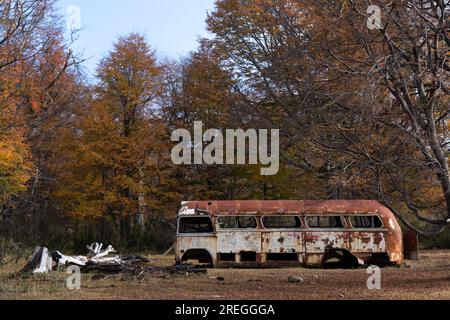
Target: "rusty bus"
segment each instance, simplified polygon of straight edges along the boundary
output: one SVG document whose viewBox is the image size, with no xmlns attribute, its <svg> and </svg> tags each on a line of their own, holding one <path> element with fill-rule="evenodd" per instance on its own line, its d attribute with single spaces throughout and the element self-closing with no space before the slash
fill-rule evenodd
<svg viewBox="0 0 450 320">
<path fill-rule="evenodd" d="M 392 212 L 377 202 L 373 201 L 193 201 L 183 202 L 178 217 L 178 226 L 176 246 L 176 263 L 195 261 L 217 267 L 263 267 L 297 265 L 312 266 L 324 266 L 331 262 L 348 265 L 381 264 L 401 265 L 403 261 L 403 243 L 401 227 Z"/>
</svg>

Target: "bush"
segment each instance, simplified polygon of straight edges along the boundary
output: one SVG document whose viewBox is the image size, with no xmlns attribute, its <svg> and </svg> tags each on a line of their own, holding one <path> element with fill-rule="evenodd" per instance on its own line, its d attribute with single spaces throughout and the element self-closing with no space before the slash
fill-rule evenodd
<svg viewBox="0 0 450 320">
<path fill-rule="evenodd" d="M 7 257 L 9 256 L 13 257 L 18 260 L 18 259 L 25 258 L 30 254 L 30 249 L 25 246 L 16 243 L 10 239 L 3 237 L 1 238 L 0 239 L 0 265 L 7 263 Z"/>
</svg>

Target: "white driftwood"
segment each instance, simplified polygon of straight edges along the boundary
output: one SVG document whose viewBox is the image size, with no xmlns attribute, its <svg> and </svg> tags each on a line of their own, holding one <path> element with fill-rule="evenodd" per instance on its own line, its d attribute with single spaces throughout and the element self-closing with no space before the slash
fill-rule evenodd
<svg viewBox="0 0 450 320">
<path fill-rule="evenodd" d="M 99 259 L 92 258 L 90 261 L 97 264 L 121 264 L 126 263 L 118 256 L 114 257 L 109 257 L 97 258 Z"/>
<path fill-rule="evenodd" d="M 114 253 L 116 252 L 114 248 L 110 245 L 104 250 L 102 252 L 103 244 L 101 243 L 94 243 L 89 246 L 87 246 L 87 248 L 90 252 L 90 255 L 92 258 L 97 260 L 103 257 L 105 257 L 112 253 Z"/>
<path fill-rule="evenodd" d="M 107 256 L 111 254 L 116 252 L 114 248 L 110 245 L 111 246 L 108 246 L 106 250 L 102 251 L 101 250 L 91 259 L 97 259 L 97 260 Z"/>
<path fill-rule="evenodd" d="M 100 253 L 103 246 L 103 244 L 95 243 L 94 243 L 89 246 L 86 246 L 90 253 L 90 255 L 94 256 Z"/>
<path fill-rule="evenodd" d="M 85 266 L 90 263 L 93 264 L 121 264 L 126 263 L 118 256 L 107 257 L 112 253 L 116 252 L 114 248 L 110 244 L 106 249 L 102 251 L 102 248 L 105 246 L 101 243 L 94 243 L 89 246 L 85 247 L 89 250 L 89 256 L 67 256 L 57 251 L 57 255 L 59 260 L 58 263 L 59 266 L 75 265 L 80 266 Z"/>
<path fill-rule="evenodd" d="M 87 257 L 81 256 L 73 257 L 64 255 L 58 251 L 55 252 L 59 255 L 58 265 L 61 266 L 75 265 L 80 266 L 85 266 L 88 262 L 89 261 Z"/>
<path fill-rule="evenodd" d="M 51 271 L 53 266 L 53 261 L 55 261 L 58 267 L 62 268 L 74 265 L 88 271 L 97 270 L 111 272 L 116 272 L 125 270 L 133 265 L 133 264 L 143 262 L 148 262 L 148 260 L 144 258 L 136 256 L 126 256 L 128 257 L 113 256 L 109 255 L 116 252 L 112 246 L 108 246 L 105 250 L 102 250 L 104 245 L 100 243 L 94 243 L 87 247 L 89 252 L 88 256 L 67 256 L 56 250 L 51 257 L 47 248 L 36 247 L 36 248 L 32 258 L 21 272 L 28 273 L 46 273 Z"/>
</svg>

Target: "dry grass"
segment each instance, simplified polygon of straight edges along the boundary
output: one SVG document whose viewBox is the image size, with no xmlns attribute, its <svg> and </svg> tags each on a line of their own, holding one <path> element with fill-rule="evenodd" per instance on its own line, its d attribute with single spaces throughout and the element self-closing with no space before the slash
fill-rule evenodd
<svg viewBox="0 0 450 320">
<path fill-rule="evenodd" d="M 64 286 L 68 275 L 56 272 L 45 276 L 24 278 L 11 276 L 23 266 L 24 261 L 9 264 L 0 268 L 0 299 L 56 299 L 61 300 L 84 299 L 118 299 L 122 300 L 157 299 L 218 299 L 222 300 L 233 299 L 247 300 L 270 299 L 280 300 L 327 299 L 441 299 L 450 300 L 450 251 L 431 251 L 423 253 L 421 262 L 407 262 L 410 266 L 406 268 L 390 268 L 382 270 L 382 291 L 369 291 L 366 285 L 367 277 L 366 270 L 324 270 L 296 268 L 292 269 L 243 270 L 237 269 L 224 269 L 210 270 L 204 275 L 181 275 L 174 276 L 162 274 L 147 275 L 140 280 L 129 276 L 82 275 L 82 289 L 78 291 L 70 291 Z M 152 265 L 164 266 L 173 264 L 173 257 L 151 257 Z M 286 279 L 291 275 L 302 277 L 303 282 L 291 285 Z M 222 283 L 215 279 L 220 276 L 226 280 Z"/>
</svg>

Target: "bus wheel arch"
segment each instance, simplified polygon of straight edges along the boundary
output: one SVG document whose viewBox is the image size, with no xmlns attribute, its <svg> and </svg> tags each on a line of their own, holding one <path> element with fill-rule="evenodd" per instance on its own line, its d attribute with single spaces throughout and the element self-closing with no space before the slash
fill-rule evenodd
<svg viewBox="0 0 450 320">
<path fill-rule="evenodd" d="M 183 255 L 181 261 L 182 264 L 191 260 L 197 260 L 201 264 L 207 264 L 211 266 L 214 266 L 214 260 L 212 255 L 208 250 L 204 249 L 188 249 Z"/>
<path fill-rule="evenodd" d="M 357 268 L 365 264 L 364 262 L 355 255 L 346 249 L 341 249 L 329 248 L 331 249 L 326 249 L 325 253 L 323 257 L 322 264 L 325 268 L 335 268 L 337 267 L 349 269 L 353 268 Z M 334 260 L 337 262 L 332 262 Z"/>
</svg>

